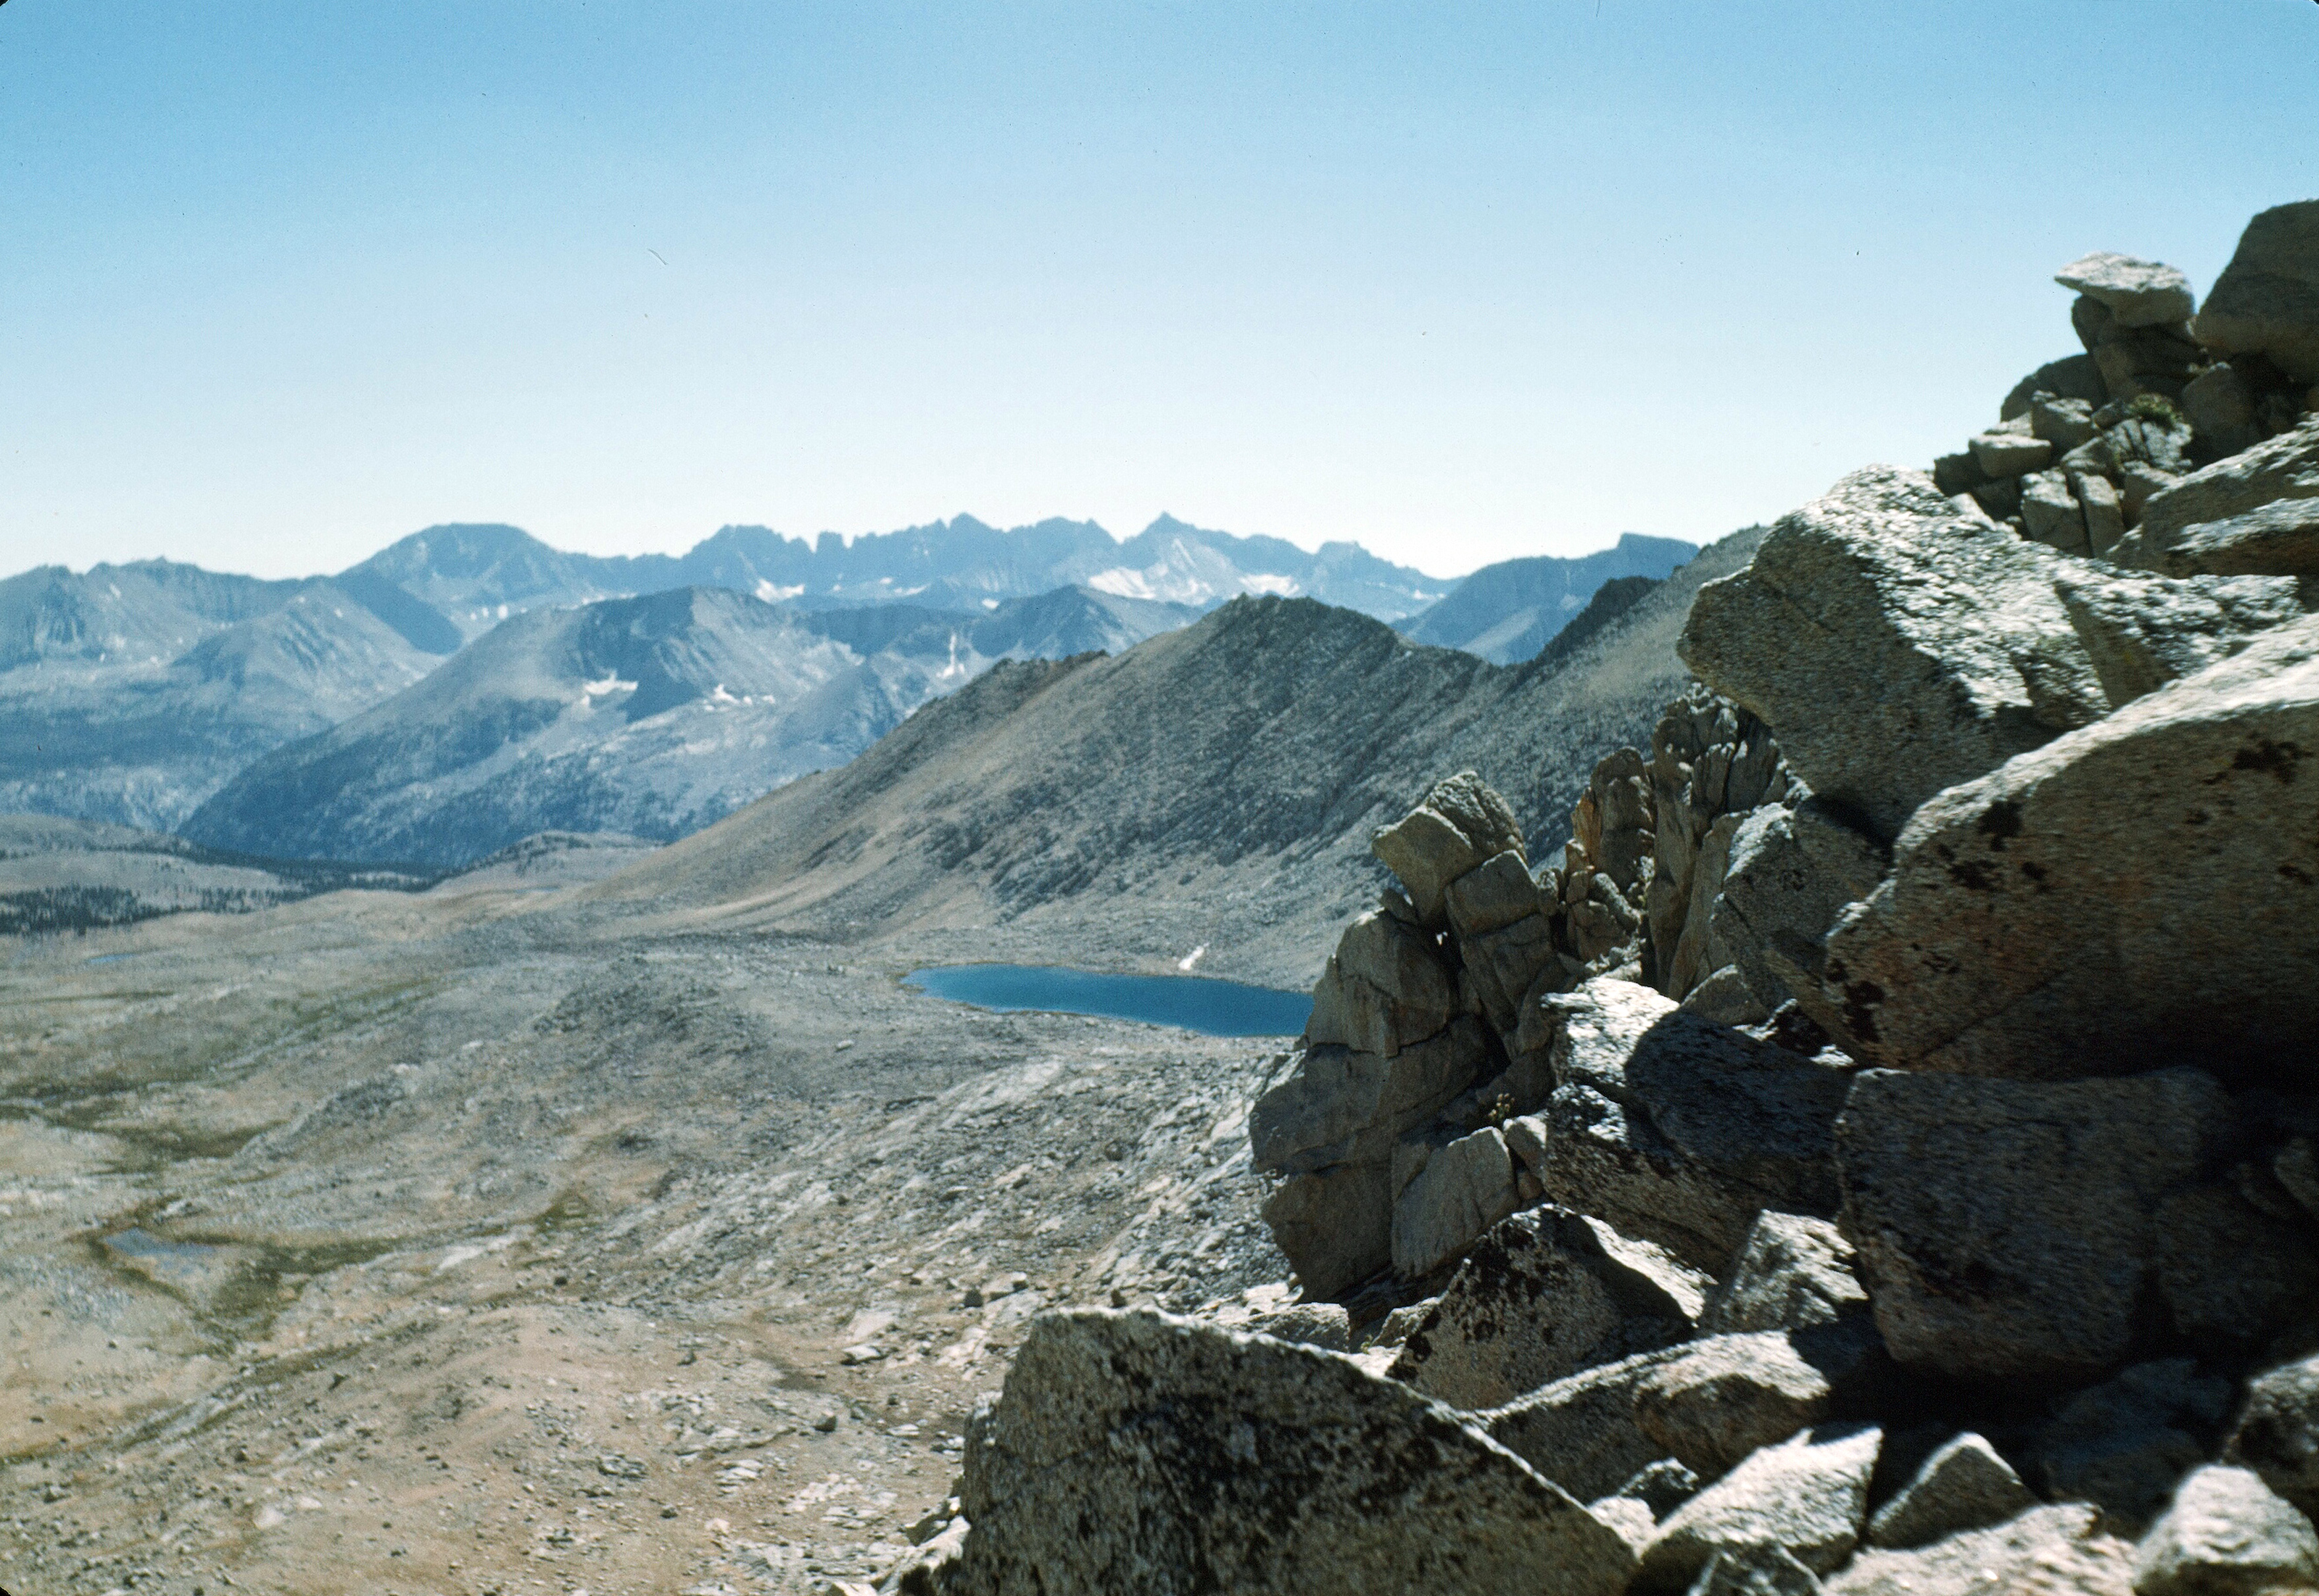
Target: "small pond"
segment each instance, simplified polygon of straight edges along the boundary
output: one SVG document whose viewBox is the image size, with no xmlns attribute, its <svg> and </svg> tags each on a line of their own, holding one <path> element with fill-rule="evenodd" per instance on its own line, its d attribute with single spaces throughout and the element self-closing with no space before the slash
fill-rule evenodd
<svg viewBox="0 0 2319 1596">
<path fill-rule="evenodd" d="M 1105 974 L 1060 967 L 972 964 L 918 969 L 907 976 L 905 983 L 941 998 L 997 1011 L 1042 1011 L 1096 1015 L 1172 1026 L 1226 1037 L 1293 1036 L 1302 1032 L 1313 1006 L 1310 993 L 1262 987 L 1207 978 Z"/>
</svg>

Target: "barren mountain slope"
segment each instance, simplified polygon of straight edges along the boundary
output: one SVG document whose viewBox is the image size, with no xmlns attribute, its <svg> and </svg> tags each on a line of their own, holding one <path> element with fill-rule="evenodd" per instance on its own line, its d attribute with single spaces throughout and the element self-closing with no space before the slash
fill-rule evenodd
<svg viewBox="0 0 2319 1596">
<path fill-rule="evenodd" d="M 1744 564 L 1755 541 L 1752 531 L 1722 540 L 1566 660 L 1503 669 L 1456 651 L 1419 647 L 1367 618 L 1304 600 L 1245 600 L 1117 656 L 1009 665 L 915 717 L 846 768 L 802 780 L 591 889 L 594 897 L 853 941 L 935 940 L 962 956 L 1030 955 L 1132 965 L 1205 953 L 1204 969 L 1298 986 L 1312 978 L 1313 951 L 1381 879 L 1366 852 L 1368 831 L 1435 776 L 1472 765 L 1511 798 L 1540 844 L 1557 843 L 1583 781 L 1603 750 L 1647 737 L 1653 717 L 1683 677 L 1672 642 L 1697 585 Z"/>
</svg>

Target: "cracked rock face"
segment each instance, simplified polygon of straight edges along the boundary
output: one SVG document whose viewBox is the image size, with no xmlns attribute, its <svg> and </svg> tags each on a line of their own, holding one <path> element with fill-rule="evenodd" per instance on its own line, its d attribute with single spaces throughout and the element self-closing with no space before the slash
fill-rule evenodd
<svg viewBox="0 0 2319 1596">
<path fill-rule="evenodd" d="M 1519 1203 L 1513 1159 L 1501 1130 L 1486 1125 L 1436 1146 L 1430 1138 L 1405 1140 L 1396 1152 L 1391 1249 L 1394 1268 L 1405 1278 L 1421 1278 L 1444 1265 L 1514 1211 Z"/>
<path fill-rule="evenodd" d="M 1642 1580 L 1654 1588 L 1685 1585 L 1719 1551 L 1750 1546 L 1778 1546 L 1818 1574 L 1841 1564 L 1859 1542 L 1870 1480 L 1882 1439 L 1881 1430 L 1870 1426 L 1835 1425 L 1802 1434 L 1782 1444 L 1760 1449 L 1673 1513 L 1644 1555 Z"/>
<path fill-rule="evenodd" d="M 2258 636 L 2299 618 L 2305 611 L 2295 582 L 2260 577 L 2172 579 L 2114 575 L 2106 579 L 2062 578 L 2056 582 L 2057 592 L 2111 702 L 2119 706 L 2235 654 Z"/>
<path fill-rule="evenodd" d="M 1991 1528 L 1954 1536 L 1916 1551 L 1867 1551 L 1824 1584 L 1827 1596 L 1978 1596 L 1999 1591 L 2036 1592 L 2036 1596 L 2129 1596 L 2134 1588 L 2133 1546 L 2099 1529 L 2098 1511 L 2082 1504 L 2039 1507 Z"/>
<path fill-rule="evenodd" d="M 2231 261 L 2215 284 L 2197 321 L 2197 336 L 2212 350 L 2224 355 L 2259 353 L 2299 383 L 2319 383 L 2319 201 L 2306 201 L 2268 209 L 2250 221 Z"/>
<path fill-rule="evenodd" d="M 1729 846 L 1728 870 L 1710 913 L 1715 939 L 1766 1013 L 1789 1000 L 1797 991 L 1816 989 L 1823 971 L 1826 935 L 1850 905 L 1868 897 L 1890 867 L 1887 852 L 1822 801 L 1809 799 L 1792 808 L 1769 807 L 1754 812 L 1737 828 Z"/>
<path fill-rule="evenodd" d="M 1831 1322 L 1867 1308 L 1867 1296 L 1857 1277 L 1854 1250 L 1836 1225 L 1824 1220 L 1767 1210 L 1758 1214 L 1720 1285 L 1710 1297 L 1701 1318 L 1701 1329 L 1712 1334 L 1796 1329 Z"/>
<path fill-rule="evenodd" d="M 1548 1205 L 1514 1215 L 1495 1225 L 1472 1250 L 1432 1308 L 1412 1330 L 1390 1372 L 1419 1390 L 1464 1409 L 1494 1407 L 1575 1372 L 1684 1339 L 1692 1333 L 1710 1281 L 1649 1245 L 1621 1236 L 1605 1222 Z"/>
<path fill-rule="evenodd" d="M 1391 1198 L 1389 1166 L 1380 1160 L 1338 1164 L 1318 1173 L 1298 1176 L 1282 1184 L 1265 1202 L 1261 1213 L 1277 1244 L 1313 1294 L 1324 1297 L 1350 1288 L 1389 1265 L 1391 1253 Z"/>
<path fill-rule="evenodd" d="M 2195 304 L 2187 276 L 2176 267 L 2110 251 L 2096 251 L 2071 263 L 2055 275 L 2054 281 L 2105 303 L 2119 325 L 2134 327 L 2172 325 L 2188 320 Z"/>
<path fill-rule="evenodd" d="M 2319 1535 L 2305 1514 L 2272 1492 L 2257 1474 L 2239 1467 L 2208 1465 L 2183 1477 L 2170 1506 L 2145 1537 L 2136 1553 L 2136 1596 L 2206 1596 L 2210 1593 L 2319 1588 Z"/>
<path fill-rule="evenodd" d="M 1388 1159 L 1397 1137 L 1430 1119 L 1473 1082 L 1485 1053 L 1477 1029 L 1469 1019 L 1390 1057 L 1332 1044 L 1311 1044 L 1291 1056 L 1285 1075 L 1269 1086 L 1250 1114 L 1250 1142 L 1259 1166 L 1294 1174 L 1317 1173 L 1341 1163 Z"/>
<path fill-rule="evenodd" d="M 1604 977 L 1546 1003 L 1560 1022 L 1552 1051 L 1555 1088 L 1545 1114 L 1548 1126 L 1541 1182 L 1554 1200 L 1609 1219 L 1623 1231 L 1657 1242 L 1701 1270 L 1722 1271 L 1762 1209 L 1826 1214 L 1836 1206 L 1832 1130 L 1849 1083 L 1845 1071 L 1801 1057 L 1685 1012 L 1647 987 Z"/>
<path fill-rule="evenodd" d="M 2319 576 L 2319 499 L 2278 500 L 2242 515 L 2188 526 L 2162 555 L 2166 569 L 2180 574 Z"/>
<path fill-rule="evenodd" d="M 1401 879 L 1423 924 L 1436 927 L 1445 923 L 1444 893 L 1450 883 L 1502 851 L 1521 852 L 1521 831 L 1503 799 L 1469 770 L 1438 783 L 1405 818 L 1376 833 L 1371 841 L 1372 852 Z"/>
<path fill-rule="evenodd" d="M 2010 419 L 2029 413 L 2036 394 L 2044 393 L 2097 407 L 2107 402 L 2110 397 L 2098 368 L 2089 355 L 2077 354 L 2044 364 L 2022 379 L 2000 403 L 2000 419 Z"/>
<path fill-rule="evenodd" d="M 2250 1384 L 2245 1404 L 2228 1441 L 2227 1459 L 2256 1470 L 2269 1487 L 2309 1512 L 2319 1509 L 2319 1357 L 2307 1357 L 2265 1373 Z"/>
<path fill-rule="evenodd" d="M 970 1528 L 943 1587 L 955 1596 L 1062 1591 L 1334 1592 L 1355 1589 L 1616 1595 L 1633 1573 L 1635 1555 L 1617 1531 L 1449 1409 L 1335 1355 L 1157 1315 L 1079 1311 L 1039 1320 L 1024 1346 L 1001 1398 L 977 1416 L 961 1500 Z"/>
<path fill-rule="evenodd" d="M 2103 720 L 1941 794 L 1918 812 L 1897 844 L 1894 873 L 1828 935 L 1826 984 L 1798 1000 L 1856 1057 L 1881 1064 L 2035 1079 L 2132 1070 L 2152 1059 L 2206 1065 L 2227 1076 L 2251 1069 L 2284 1087 L 2319 1085 L 2319 1008 L 2306 999 L 2319 979 L 2319 617 L 2261 635 L 2238 654 L 2138 699 Z"/>
<path fill-rule="evenodd" d="M 1858 813 L 1876 837 L 1889 840 L 1924 800 L 2106 714 L 2109 703 L 2051 584 L 2075 564 L 1984 520 L 1961 515 L 1926 476 L 1878 466 L 1846 476 L 1826 496 L 1778 521 L 1746 570 L 1701 589 L 1678 645 L 1683 659 L 1709 684 L 1768 723 L 1791 769 L 1816 795 Z"/>
<path fill-rule="evenodd" d="M 2196 1183 L 2233 1128 L 2232 1104 L 2211 1077 L 2178 1069 L 2118 1081 L 2026 1084 L 1927 1073 L 1871 1070 L 1858 1078 L 1836 1132 L 1845 1201 L 1840 1226 L 1855 1248 L 1879 1330 L 1897 1361 L 1967 1380 L 2091 1378 L 2121 1362 L 2134 1348 L 2158 1249 L 2153 1225 L 2161 1202 Z"/>
<path fill-rule="evenodd" d="M 1434 957 L 1430 938 L 1380 908 L 1363 915 L 1348 928 L 1314 991 L 1314 1008 L 1304 1034 L 1315 1045 L 1339 1044 L 1385 1058 L 1441 1032 L 1458 1008 L 1455 987 Z"/>
<path fill-rule="evenodd" d="M 1616 1492 L 1640 1472 L 1667 1458 L 1667 1452 L 1641 1429 L 1635 1415 L 1638 1393 L 1652 1373 L 1681 1357 L 1682 1348 L 1669 1348 L 1591 1368 L 1545 1385 L 1513 1401 L 1475 1415 L 1476 1424 L 1541 1474 L 1575 1495 L 1590 1501 Z"/>
<path fill-rule="evenodd" d="M 2319 496 L 2319 418 L 2311 418 L 2299 426 L 2192 473 L 2150 499 L 2137 530 L 2145 564 L 2164 564 L 2168 550 L 2191 528 L 2205 524 L 2227 522 L 2277 502 L 2307 500 Z"/>
<path fill-rule="evenodd" d="M 1775 1332 L 1707 1337 L 1682 1347 L 1678 1357 L 1646 1373 L 1635 1389 L 1635 1418 L 1641 1430 L 1684 1465 L 1707 1477 L 1720 1476 L 1758 1450 L 1782 1441 L 1826 1416 L 1835 1392 L 1826 1373 L 1804 1357 L 1788 1336 Z"/>
<path fill-rule="evenodd" d="M 1735 835 L 1750 816 L 1791 799 L 1793 785 L 1768 730 L 1755 717 L 1700 686 L 1668 706 L 1653 732 L 1649 775 L 1655 830 L 1653 865 L 1644 906 L 1653 954 L 1653 984 L 1666 996 L 1682 1001 L 1730 964 L 1730 955 L 1710 923 L 1733 852 Z"/>
<path fill-rule="evenodd" d="M 2231 1397 L 2227 1382 L 2200 1372 L 2190 1357 L 2174 1357 L 2139 1363 L 2066 1399 L 2053 1418 L 2028 1437 L 2023 1457 L 2026 1474 L 2051 1499 L 2089 1502 L 2101 1510 L 2111 1527 L 2126 1534 L 2147 1523 L 2163 1509 L 2178 1480 L 2206 1456 Z"/>
<path fill-rule="evenodd" d="M 1867 1539 L 1879 1547 L 1899 1550 L 1921 1546 L 1957 1533 L 2000 1524 L 2037 1503 L 2015 1471 L 1981 1436 L 1966 1431 L 1938 1447 L 1871 1522 Z"/>
</svg>

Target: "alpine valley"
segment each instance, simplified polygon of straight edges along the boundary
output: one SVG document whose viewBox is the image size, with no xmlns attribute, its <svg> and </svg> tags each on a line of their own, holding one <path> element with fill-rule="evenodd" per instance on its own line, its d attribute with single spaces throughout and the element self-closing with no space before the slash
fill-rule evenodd
<svg viewBox="0 0 2319 1596">
<path fill-rule="evenodd" d="M 969 521 L 848 544 L 728 530 L 680 560 L 582 560 L 504 528 L 434 528 L 337 577 L 266 583 L 161 564 L 25 574 L 5 586 L 11 801 L 0 846 L 0 1586 L 47 1595 L 1030 1596 L 1035 1592 L 1557 1591 L 1579 1596 L 2247 1596 L 2319 1588 L 2319 201 L 2257 215 L 2201 304 L 2174 267 L 2106 252 L 2060 267 L 2080 354 L 2037 361 L 1925 468 L 1864 465 L 1766 527 L 1486 568 L 1455 588 L 1333 544 L 1314 554 L 1164 522 L 1126 544 L 1069 522 L 999 532 Z M 998 1012 L 935 996 L 916 971 L 992 962 L 1281 987 L 1303 1033 L 1250 1041 L 1077 1012 Z"/>
</svg>

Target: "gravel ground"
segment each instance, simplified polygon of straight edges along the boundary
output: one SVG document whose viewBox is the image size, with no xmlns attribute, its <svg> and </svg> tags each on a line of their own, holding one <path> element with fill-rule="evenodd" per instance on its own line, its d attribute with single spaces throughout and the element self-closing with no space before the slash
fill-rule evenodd
<svg viewBox="0 0 2319 1596">
<path fill-rule="evenodd" d="M 1232 1314 L 1287 1273 L 1257 1218 L 1244 1109 L 1269 1060 L 1265 1045 L 1073 1016 L 987 1014 L 904 989 L 899 973 L 961 951 L 956 934 L 829 947 L 790 936 L 645 933 L 631 917 L 541 906 L 540 896 L 487 885 L 417 898 L 347 893 L 235 919 L 193 915 L 95 936 L 15 943 L 0 977 L 0 1585 L 13 1592 L 735 1592 L 817 1590 L 883 1566 L 952 1489 L 963 1422 L 979 1393 L 997 1388 L 1029 1317 L 1049 1303 L 1102 1300 Z M 1006 955 L 1071 959 L 1014 936 Z"/>
</svg>

